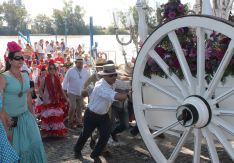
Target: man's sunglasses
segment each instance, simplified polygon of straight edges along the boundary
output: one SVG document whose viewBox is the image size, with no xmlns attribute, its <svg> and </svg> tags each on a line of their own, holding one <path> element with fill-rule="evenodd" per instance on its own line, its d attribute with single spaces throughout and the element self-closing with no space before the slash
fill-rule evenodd
<svg viewBox="0 0 234 163">
<path fill-rule="evenodd" d="M 56 68 L 54 67 L 49 67 L 49 70 L 56 70 Z"/>
<path fill-rule="evenodd" d="M 75 64 L 79 63 L 83 63 L 83 61 L 75 61 Z"/>
<path fill-rule="evenodd" d="M 17 56 L 13 57 L 13 60 L 20 61 L 20 60 L 24 60 L 24 57 L 22 56 Z"/>
<path fill-rule="evenodd" d="M 108 77 L 117 77 L 117 74 L 110 74 L 112 75 L 108 75 Z"/>
</svg>

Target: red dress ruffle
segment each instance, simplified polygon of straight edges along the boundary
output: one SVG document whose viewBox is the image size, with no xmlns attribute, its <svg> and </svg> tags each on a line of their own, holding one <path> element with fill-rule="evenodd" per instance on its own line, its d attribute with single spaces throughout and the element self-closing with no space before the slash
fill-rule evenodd
<svg viewBox="0 0 234 163">
<path fill-rule="evenodd" d="M 39 115 L 39 119 L 41 120 L 40 128 L 41 128 L 42 135 L 51 136 L 55 136 L 62 137 L 66 136 L 68 130 L 67 129 L 64 124 L 64 120 L 67 115 L 67 110 L 68 106 L 65 104 L 66 103 L 62 101 L 58 103 L 44 104 L 37 106 L 35 110 L 36 114 Z"/>
</svg>

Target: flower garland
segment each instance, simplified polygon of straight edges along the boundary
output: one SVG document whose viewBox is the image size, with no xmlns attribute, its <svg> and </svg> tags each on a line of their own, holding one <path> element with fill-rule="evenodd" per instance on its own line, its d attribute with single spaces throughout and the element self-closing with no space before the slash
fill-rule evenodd
<svg viewBox="0 0 234 163">
<path fill-rule="evenodd" d="M 206 38 L 205 47 L 205 65 L 206 79 L 208 83 L 211 80 L 217 69 L 225 53 L 231 39 L 219 33 L 213 32 L 210 36 Z M 185 27 L 175 30 L 176 33 L 189 66 L 191 73 L 195 77 L 197 73 L 197 40 L 194 29 Z M 165 37 L 156 45 L 154 49 L 158 54 L 165 62 L 169 67 L 169 71 L 175 73 L 182 80 L 184 76 L 175 52 L 173 47 L 168 37 Z M 163 16 L 163 20 L 171 20 L 179 16 L 186 15 L 188 11 L 187 5 L 181 4 L 179 0 L 170 0 L 167 4 L 163 5 L 164 9 Z M 167 78 L 167 76 L 161 69 L 155 61 L 149 56 L 144 72 L 145 76 L 149 77 L 153 74 L 157 75 L 164 78 Z M 233 57 L 223 76 L 221 81 L 224 81 L 226 76 L 234 75 L 234 59 Z"/>
<path fill-rule="evenodd" d="M 181 16 L 185 15 L 188 11 L 188 5 L 186 4 L 184 5 L 180 3 L 180 0 L 170 0 L 169 2 L 164 5 L 161 6 L 164 8 L 163 13 L 163 18 L 167 20 L 171 20 L 179 16 Z"/>
</svg>

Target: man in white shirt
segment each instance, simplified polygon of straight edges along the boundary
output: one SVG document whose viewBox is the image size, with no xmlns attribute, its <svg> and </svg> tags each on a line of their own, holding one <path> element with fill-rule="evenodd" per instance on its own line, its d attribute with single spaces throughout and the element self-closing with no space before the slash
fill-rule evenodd
<svg viewBox="0 0 234 163">
<path fill-rule="evenodd" d="M 89 74 L 87 70 L 85 69 L 83 69 L 83 58 L 80 56 L 79 56 L 76 61 L 76 65 L 68 70 L 65 75 L 63 83 L 63 88 L 67 94 L 69 99 L 70 105 L 69 111 L 68 114 L 68 123 L 69 127 L 73 127 L 73 126 L 75 122 L 75 111 L 77 114 L 78 127 L 82 127 L 83 126 L 82 119 L 82 113 L 83 101 L 83 97 L 81 96 L 81 92 L 83 88 L 85 81 L 89 78 Z"/>
<path fill-rule="evenodd" d="M 42 39 L 41 38 L 39 42 L 36 46 L 36 51 L 37 57 L 40 61 L 40 59 L 44 59 L 45 57 L 45 53 L 44 49 L 45 51 L 44 44 L 44 40 Z"/>
<path fill-rule="evenodd" d="M 111 122 L 108 113 L 110 107 L 113 101 L 123 101 L 128 98 L 128 94 L 126 93 L 118 93 L 114 91 L 112 86 L 115 82 L 117 77 L 117 73 L 113 64 L 103 65 L 103 71 L 98 72 L 103 78 L 96 82 L 95 86 L 92 93 L 90 97 L 90 101 L 88 105 L 88 109 L 85 111 L 84 120 L 84 127 L 82 132 L 74 148 L 75 154 L 75 158 L 82 158 L 81 151 L 85 144 L 87 140 L 90 136 L 96 127 L 97 128 L 99 132 L 100 136 L 98 141 L 91 154 L 90 157 L 94 159 L 94 162 L 99 162 L 101 161 L 99 157 L 101 154 L 107 143 L 110 136 L 111 130 Z"/>
<path fill-rule="evenodd" d="M 51 41 L 46 47 L 46 51 L 45 49 L 46 54 L 51 53 L 49 54 L 53 54 L 55 51 L 54 41 L 52 39 Z"/>
</svg>

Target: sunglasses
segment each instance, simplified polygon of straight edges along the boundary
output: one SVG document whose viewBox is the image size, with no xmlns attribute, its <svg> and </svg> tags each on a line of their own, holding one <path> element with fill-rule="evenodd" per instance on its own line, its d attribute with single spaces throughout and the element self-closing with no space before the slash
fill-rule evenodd
<svg viewBox="0 0 234 163">
<path fill-rule="evenodd" d="M 83 61 L 75 61 L 76 65 L 78 63 L 83 63 Z"/>
<path fill-rule="evenodd" d="M 107 76 L 112 78 L 113 77 L 117 77 L 117 74 L 112 74 L 110 75 Z"/>
<path fill-rule="evenodd" d="M 13 57 L 13 60 L 20 61 L 20 60 L 24 60 L 24 57 L 22 56 L 17 56 Z"/>
<path fill-rule="evenodd" d="M 49 70 L 56 70 L 56 68 L 54 67 L 49 67 Z"/>
</svg>

